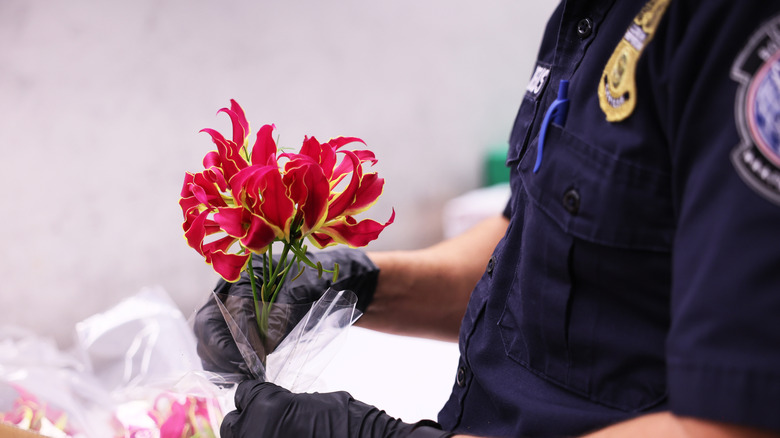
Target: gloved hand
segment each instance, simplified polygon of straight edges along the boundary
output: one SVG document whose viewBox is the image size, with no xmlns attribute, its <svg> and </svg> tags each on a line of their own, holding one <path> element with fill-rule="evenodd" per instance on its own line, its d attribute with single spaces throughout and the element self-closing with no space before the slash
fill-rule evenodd
<svg viewBox="0 0 780 438">
<path fill-rule="evenodd" d="M 346 248 L 336 249 L 306 254 L 313 263 L 319 262 L 327 269 L 332 269 L 335 263 L 339 263 L 339 274 L 336 282 L 332 283 L 332 276 L 326 272 L 320 277 L 315 269 L 306 268 L 301 276 L 297 278 L 298 266 L 293 264 L 285 282 L 277 296 L 276 304 L 308 304 L 318 300 L 329 287 L 339 290 L 352 290 L 358 297 L 357 308 L 364 312 L 371 301 L 376 287 L 379 270 L 361 250 Z M 197 350 L 205 370 L 223 374 L 238 374 L 253 378 L 235 343 L 222 314 L 215 300 L 210 298 L 203 307 L 198 310 L 194 319 L 194 330 L 197 341 Z M 237 282 L 230 283 L 220 279 L 214 291 L 221 296 L 232 299 L 231 304 L 225 303 L 231 310 L 232 316 L 248 326 L 254 322 L 254 310 L 251 304 L 252 290 L 248 275 L 245 271 Z M 253 255 L 253 268 L 256 275 L 262 273 L 262 257 Z M 293 326 L 276 329 L 289 332 Z"/>
<path fill-rule="evenodd" d="M 256 437 L 271 438 L 279 437 L 286 438 L 291 437 L 390 438 L 410 437 L 419 438 L 442 438 L 451 437 L 452 433 L 441 431 L 437 423 L 430 421 L 423 421 L 416 424 L 410 424 L 392 417 L 375 407 L 353 399 L 347 392 L 300 394 L 294 394 L 272 383 L 248 380 L 239 385 L 235 397 L 236 409 L 225 416 L 220 431 L 222 438 Z"/>
</svg>

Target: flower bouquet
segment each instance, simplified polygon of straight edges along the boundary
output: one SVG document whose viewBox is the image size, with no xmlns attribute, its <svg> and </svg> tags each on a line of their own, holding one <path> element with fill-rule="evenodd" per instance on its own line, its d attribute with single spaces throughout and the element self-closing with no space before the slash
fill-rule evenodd
<svg viewBox="0 0 780 438">
<path fill-rule="evenodd" d="M 203 129 L 218 148 L 207 153 L 203 160 L 204 170 L 198 173 L 186 173 L 179 203 L 184 217 L 183 227 L 186 240 L 225 281 L 236 282 L 246 270 L 253 297 L 217 296 L 217 301 L 242 355 L 252 373 L 258 378 L 266 378 L 266 360 L 269 353 L 279 348 L 283 338 L 293 343 L 286 351 L 297 351 L 295 357 L 305 357 L 318 348 L 304 346 L 313 343 L 321 346 L 327 327 L 343 328 L 354 322 L 355 296 L 348 291 L 328 291 L 316 305 L 277 304 L 276 300 L 284 282 L 292 282 L 306 269 L 315 269 L 319 276 L 332 275 L 335 283 L 339 270 L 338 265 L 328 266 L 312 262 L 307 255 L 306 240 L 319 249 L 338 244 L 361 248 L 376 239 L 383 229 L 393 222 L 394 214 L 383 224 L 370 219 L 357 220 L 355 216 L 371 207 L 382 193 L 384 181 L 377 173 L 364 170 L 377 162 L 373 152 L 363 149 L 349 150 L 346 145 L 365 142 L 357 137 L 338 137 L 321 144 L 315 137 L 305 137 L 298 153 L 279 149 L 274 137 L 275 125 L 261 126 L 250 147 L 250 127 L 243 110 L 233 99 L 231 106 L 217 111 L 228 115 L 232 123 L 232 138 L 228 139 L 214 129 Z M 297 272 L 297 277 L 289 276 L 290 271 Z M 303 326 L 291 332 L 296 324 Z"/>
</svg>

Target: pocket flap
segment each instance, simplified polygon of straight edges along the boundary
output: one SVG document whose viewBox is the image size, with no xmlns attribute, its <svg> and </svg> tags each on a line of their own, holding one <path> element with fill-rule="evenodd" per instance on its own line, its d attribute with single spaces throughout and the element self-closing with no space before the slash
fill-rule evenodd
<svg viewBox="0 0 780 438">
<path fill-rule="evenodd" d="M 669 252 L 674 234 L 674 217 L 671 199 L 671 175 L 613 157 L 573 136 L 555 125 L 551 125 L 548 130 L 542 165 L 536 174 L 532 170 L 536 157 L 536 140 L 531 144 L 529 153 L 525 154 L 520 162 L 520 175 L 527 193 L 534 203 L 548 215 L 566 232 L 576 237 L 595 243 L 624 248 Z"/>
</svg>

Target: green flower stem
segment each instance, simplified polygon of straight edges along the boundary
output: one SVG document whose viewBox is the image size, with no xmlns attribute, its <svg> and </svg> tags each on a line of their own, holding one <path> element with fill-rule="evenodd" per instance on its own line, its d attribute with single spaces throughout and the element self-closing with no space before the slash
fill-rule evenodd
<svg viewBox="0 0 780 438">
<path fill-rule="evenodd" d="M 306 248 L 304 247 L 297 247 L 293 246 L 291 249 L 296 258 L 308 266 L 314 269 L 318 269 L 317 265 L 316 265 L 310 260 L 305 256 Z"/>
<path fill-rule="evenodd" d="M 338 265 L 335 265 L 333 270 L 324 269 L 321 263 L 314 264 L 306 255 L 307 247 L 303 244 L 300 232 L 300 220 L 295 220 L 292 225 L 293 232 L 289 241 L 284 241 L 284 247 L 275 267 L 273 263 L 273 246 L 270 244 L 263 255 L 262 280 L 258 292 L 258 280 L 254 273 L 251 256 L 248 261 L 246 267 L 250 280 L 253 297 L 256 319 L 261 338 L 266 341 L 268 334 L 271 306 L 275 301 L 285 281 L 293 264 L 298 263 L 300 276 L 306 266 L 317 270 L 320 277 L 324 271 L 333 274 L 334 283 L 339 272 Z M 292 260 L 286 260 L 292 252 Z M 305 266 L 300 266 L 302 262 Z"/>
<path fill-rule="evenodd" d="M 266 255 L 263 259 L 263 268 L 264 266 L 263 277 L 265 279 L 270 278 L 271 268 L 272 270 L 273 251 L 273 247 L 271 244 L 266 251 Z"/>
<path fill-rule="evenodd" d="M 253 296 L 253 300 L 258 328 L 262 338 L 265 338 L 267 331 L 267 318 L 261 318 L 264 313 L 264 309 L 263 290 L 258 295 L 256 280 L 252 264 L 252 258 L 251 255 L 247 262 L 247 269 L 249 277 Z"/>
<path fill-rule="evenodd" d="M 252 290 L 256 319 L 259 331 L 262 339 L 266 339 L 268 334 L 270 310 L 272 305 L 276 298 L 280 289 L 286 278 L 292 263 L 287 263 L 287 257 L 291 245 L 286 242 L 279 261 L 274 268 L 272 260 L 273 254 L 272 246 L 269 246 L 263 258 L 263 267 L 262 271 L 263 277 L 262 283 L 258 292 L 258 286 L 257 277 L 255 276 L 251 256 L 246 265 Z"/>
<path fill-rule="evenodd" d="M 338 264 L 334 264 L 334 269 L 330 270 L 323 267 L 321 263 L 314 264 L 313 262 L 306 257 L 306 246 L 302 246 L 295 247 L 294 245 L 291 249 L 295 257 L 298 260 L 310 267 L 317 270 L 321 277 L 323 271 L 332 274 L 333 274 L 333 282 L 336 283 L 339 271 L 339 268 Z"/>
<path fill-rule="evenodd" d="M 284 247 L 280 256 L 279 261 L 273 269 L 269 278 L 264 280 L 264 283 L 271 287 L 265 291 L 269 294 L 263 297 L 265 299 L 275 298 L 276 293 L 283 282 L 283 278 L 280 279 L 280 275 L 288 269 L 287 257 L 289 253 L 291 245 L 285 241 Z M 272 261 L 269 259 L 269 265 L 273 267 Z M 269 245 L 269 252 L 271 247 Z"/>
<path fill-rule="evenodd" d="M 293 260 L 286 264 L 286 265 L 281 273 L 281 277 L 276 285 L 274 290 L 270 297 L 270 302 L 274 302 L 282 286 L 286 280 L 288 274 L 290 269 L 294 262 L 294 258 Z"/>
</svg>

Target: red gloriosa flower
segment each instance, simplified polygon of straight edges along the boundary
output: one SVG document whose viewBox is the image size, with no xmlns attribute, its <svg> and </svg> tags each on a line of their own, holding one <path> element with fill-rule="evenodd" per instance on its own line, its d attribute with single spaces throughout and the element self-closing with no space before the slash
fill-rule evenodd
<svg viewBox="0 0 780 438">
<path fill-rule="evenodd" d="M 280 153 L 273 137 L 275 125 L 264 125 L 258 130 L 253 146 L 249 146 L 250 127 L 243 110 L 235 101 L 231 99 L 231 107 L 218 110 L 230 117 L 233 132 L 230 140 L 214 129 L 203 129 L 211 138 L 217 149 L 207 153 L 203 160 L 204 170 L 198 173 L 186 173 L 179 203 L 184 217 L 183 228 L 187 242 L 227 281 L 236 281 L 246 267 L 252 253 L 264 254 L 275 241 L 282 241 L 299 257 L 302 253 L 302 239 L 306 238 L 319 248 L 340 244 L 361 248 L 376 239 L 384 228 L 394 221 L 394 211 L 384 224 L 370 219 L 359 220 L 354 217 L 370 208 L 382 193 L 385 181 L 375 172 L 365 172 L 365 167 L 372 167 L 378 161 L 370 150 L 349 150 L 344 147 L 355 143 L 366 144 L 358 137 L 338 137 L 321 144 L 315 137 L 305 137 L 298 153 Z"/>
</svg>

